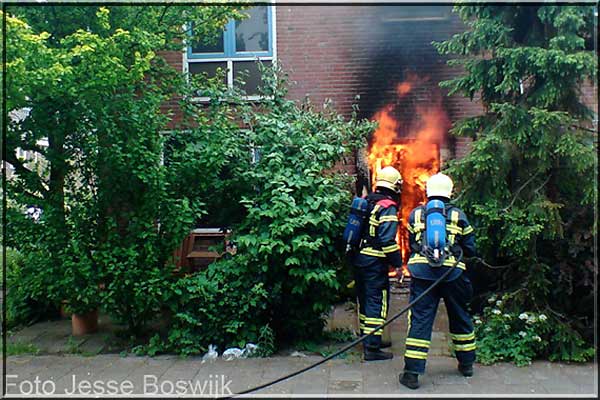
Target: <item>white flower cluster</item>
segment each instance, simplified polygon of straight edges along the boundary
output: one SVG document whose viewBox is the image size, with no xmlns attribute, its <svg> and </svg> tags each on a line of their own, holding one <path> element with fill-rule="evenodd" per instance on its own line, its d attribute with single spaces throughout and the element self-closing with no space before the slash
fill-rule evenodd
<svg viewBox="0 0 600 400">
<path fill-rule="evenodd" d="M 531 324 L 533 324 L 539 321 L 545 321 L 549 318 L 544 314 L 539 314 L 539 316 L 537 316 L 533 314 L 528 314 L 524 312 L 519 315 L 519 319 L 526 321 L 526 323 Z"/>
<path fill-rule="evenodd" d="M 520 335 L 523 339 L 527 334 L 527 333 L 523 331 L 519 331 L 518 335 L 519 333 L 519 337 Z"/>
<path fill-rule="evenodd" d="M 502 313 L 499 309 L 493 309 L 492 312 L 493 314 L 498 315 Z"/>
<path fill-rule="evenodd" d="M 501 307 L 503 303 L 501 300 L 497 300 L 496 302 L 496 306 L 499 307 Z"/>
<path fill-rule="evenodd" d="M 527 324 L 533 324 L 537 322 L 537 319 L 535 315 L 532 315 L 528 317 L 526 321 Z"/>
<path fill-rule="evenodd" d="M 523 320 L 527 320 L 528 318 L 528 317 L 527 313 L 522 313 L 519 315 L 519 319 Z"/>
<path fill-rule="evenodd" d="M 504 315 L 503 313 L 503 317 L 506 319 L 510 319 L 508 320 L 512 319 L 512 316 L 509 314 L 505 313 Z"/>
<path fill-rule="evenodd" d="M 542 342 L 540 341 L 542 340 L 540 336 L 536 335 L 532 337 L 534 338 L 533 339 L 538 342 Z"/>
<path fill-rule="evenodd" d="M 488 299 L 488 303 L 491 303 L 489 304 L 496 302 L 497 298 L 495 294 L 493 295 Z"/>
</svg>

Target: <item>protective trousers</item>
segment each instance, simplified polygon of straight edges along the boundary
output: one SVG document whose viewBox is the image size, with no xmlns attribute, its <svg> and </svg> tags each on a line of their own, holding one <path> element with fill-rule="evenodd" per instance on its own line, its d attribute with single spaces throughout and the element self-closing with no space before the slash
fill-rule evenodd
<svg viewBox="0 0 600 400">
<path fill-rule="evenodd" d="M 475 337 L 471 318 L 468 309 L 469 304 L 473 293 L 471 283 L 465 273 L 451 281 L 441 283 L 413 306 L 408 315 L 408 332 L 406 341 L 405 360 L 405 371 L 420 374 L 425 372 L 426 361 L 431 341 L 432 329 L 440 298 L 443 298 L 448 313 L 450 333 L 453 343 L 453 349 L 460 365 L 472 365 L 475 359 Z M 435 281 L 413 278 L 410 285 L 410 301 L 423 293 Z"/>
<path fill-rule="evenodd" d="M 388 268 L 383 263 L 375 262 L 367 266 L 355 267 L 355 279 L 359 305 L 359 317 L 361 334 L 369 334 L 378 326 L 384 323 L 386 319 L 389 301 L 389 287 Z M 383 328 L 364 341 L 364 348 L 375 352 L 380 348 L 383 331 Z"/>
</svg>

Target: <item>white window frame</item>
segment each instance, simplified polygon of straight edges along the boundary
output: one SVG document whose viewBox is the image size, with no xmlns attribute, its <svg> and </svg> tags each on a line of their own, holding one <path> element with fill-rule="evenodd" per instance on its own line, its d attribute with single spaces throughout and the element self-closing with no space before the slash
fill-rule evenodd
<svg viewBox="0 0 600 400">
<path fill-rule="evenodd" d="M 228 88 L 233 89 L 234 78 L 233 77 L 233 63 L 241 61 L 269 61 L 273 64 L 276 64 L 277 56 L 277 8 L 274 2 L 268 7 L 272 7 L 272 55 L 268 56 L 229 57 L 199 58 L 188 58 L 188 43 L 184 43 L 185 45 L 182 52 L 182 65 L 183 71 L 189 82 L 189 63 L 218 62 L 225 62 L 227 66 L 227 84 Z M 247 96 L 243 96 L 243 100 L 254 101 L 264 100 L 266 96 L 256 95 L 249 95 Z M 205 96 L 198 96 L 191 99 L 194 102 L 206 103 L 210 101 L 210 98 Z"/>
</svg>

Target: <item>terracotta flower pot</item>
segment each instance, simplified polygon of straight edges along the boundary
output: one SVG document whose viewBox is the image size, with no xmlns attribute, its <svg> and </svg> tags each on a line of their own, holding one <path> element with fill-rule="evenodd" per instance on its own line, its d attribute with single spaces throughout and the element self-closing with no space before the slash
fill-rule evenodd
<svg viewBox="0 0 600 400">
<path fill-rule="evenodd" d="M 93 333 L 97 331 L 98 327 L 98 310 L 94 310 L 84 314 L 79 314 L 73 313 L 71 318 L 72 322 L 72 336 L 78 336 Z"/>
</svg>

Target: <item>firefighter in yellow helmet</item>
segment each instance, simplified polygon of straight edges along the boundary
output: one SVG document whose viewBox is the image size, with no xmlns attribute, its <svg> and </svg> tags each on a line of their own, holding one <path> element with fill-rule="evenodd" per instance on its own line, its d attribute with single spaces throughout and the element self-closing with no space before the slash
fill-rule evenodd
<svg viewBox="0 0 600 400">
<path fill-rule="evenodd" d="M 463 261 L 456 264 L 455 254 L 459 250 L 454 246 L 460 246 L 466 258 L 476 254 L 474 232 L 463 211 L 449 203 L 454 183 L 446 174 L 438 173 L 429 178 L 426 185 L 427 201 L 440 200 L 436 203 L 437 210 L 423 206 L 416 207 L 411 213 L 408 221 L 409 241 L 411 253 L 408 263 L 408 268 L 411 275 L 410 292 L 410 301 L 421 295 L 429 286 L 446 272 L 448 267 L 456 266 L 447 278 L 413 306 L 408 315 L 408 330 L 404 358 L 405 363 L 404 372 L 400 377 L 400 383 L 412 389 L 419 388 L 418 375 L 425 373 L 425 366 L 431 339 L 432 328 L 440 298 L 443 298 L 448 313 L 450 333 L 452 339 L 460 373 L 464 376 L 472 376 L 475 357 L 475 336 L 472 322 L 468 309 L 472 294 L 472 285 L 464 272 L 466 267 Z M 446 221 L 446 243 L 448 247 L 448 256 L 439 264 L 433 263 L 427 258 L 423 243 L 426 232 L 426 223 L 427 213 L 437 211 Z"/>
<path fill-rule="evenodd" d="M 375 191 L 366 196 L 369 206 L 367 210 L 368 214 L 368 224 L 361 236 L 361 242 L 357 253 L 353 258 L 356 287 L 359 305 L 359 315 L 361 334 L 369 334 L 378 326 L 385 322 L 387 315 L 389 300 L 389 289 L 388 264 L 399 269 L 402 265 L 402 257 L 395 239 L 398 227 L 398 219 L 397 215 L 402 182 L 401 174 L 394 167 L 386 167 L 377 172 L 376 186 Z M 382 343 L 382 329 L 364 341 L 363 348 L 365 361 L 392 359 L 393 354 L 381 351 L 381 347 L 389 347 L 390 343 Z"/>
</svg>

